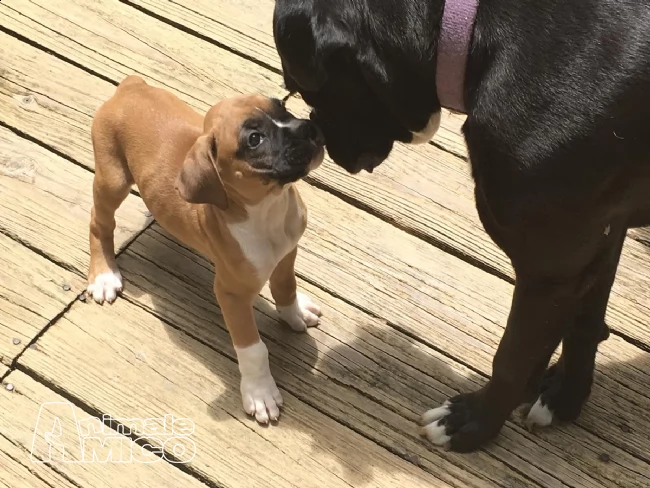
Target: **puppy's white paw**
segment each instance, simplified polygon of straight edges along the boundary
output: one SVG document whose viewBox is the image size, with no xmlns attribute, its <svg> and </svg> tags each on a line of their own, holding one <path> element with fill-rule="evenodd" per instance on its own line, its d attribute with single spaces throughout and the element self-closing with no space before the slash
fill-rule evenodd
<svg viewBox="0 0 650 488">
<path fill-rule="evenodd" d="M 317 326 L 320 322 L 319 318 L 322 314 L 320 307 L 316 304 L 308 297 L 301 293 L 297 293 L 295 302 L 288 306 L 277 306 L 280 319 L 287 323 L 296 331 L 304 331 L 309 327 Z"/>
<path fill-rule="evenodd" d="M 451 413 L 449 402 L 445 402 L 442 406 L 430 410 L 424 413 L 421 420 L 422 428 L 422 433 L 433 443 L 437 445 L 445 445 L 450 441 L 451 437 L 446 432 L 446 427 L 443 421 L 444 421 L 445 417 Z"/>
<path fill-rule="evenodd" d="M 277 420 L 280 415 L 280 408 L 283 402 L 282 397 L 271 374 L 268 359 L 268 350 L 264 343 L 260 341 L 250 346 L 242 348 L 235 347 L 241 375 L 241 392 L 244 411 L 250 415 L 254 415 L 258 422 L 265 424 L 272 420 Z"/>
<path fill-rule="evenodd" d="M 93 282 L 88 285 L 87 289 L 87 293 L 92 296 L 95 302 L 101 304 L 105 301 L 109 303 L 114 302 L 117 297 L 117 294 L 122 290 L 123 286 L 121 274 L 118 269 L 114 272 L 109 272 L 98 275 Z"/>
<path fill-rule="evenodd" d="M 266 424 L 270 421 L 278 420 L 280 413 L 280 408 L 283 403 L 282 397 L 271 374 L 256 378 L 242 377 L 241 384 L 241 391 L 244 411 L 248 414 L 255 416 L 256 420 L 262 424 Z"/>
<path fill-rule="evenodd" d="M 543 404 L 540 396 L 527 414 L 526 423 L 529 428 L 536 426 L 546 427 L 552 424 L 554 415 L 553 416 L 553 411 L 548 408 L 548 406 Z"/>
</svg>

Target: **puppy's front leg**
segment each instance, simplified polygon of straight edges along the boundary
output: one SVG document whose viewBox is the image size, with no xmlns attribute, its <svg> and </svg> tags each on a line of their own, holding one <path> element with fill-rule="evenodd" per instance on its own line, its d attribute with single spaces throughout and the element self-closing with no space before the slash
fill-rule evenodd
<svg viewBox="0 0 650 488">
<path fill-rule="evenodd" d="M 241 379 L 240 386 L 244 410 L 250 415 L 254 415 L 257 421 L 264 424 L 279 418 L 282 404 L 282 397 L 270 372 L 267 346 L 261 341 L 253 313 L 253 304 L 256 294 L 241 292 L 234 292 L 215 280 L 214 291 L 232 340 L 237 357 Z"/>
<path fill-rule="evenodd" d="M 303 332 L 309 327 L 318 325 L 321 314 L 320 307 L 304 294 L 297 292 L 297 286 L 294 269 L 295 261 L 297 254 L 297 248 L 294 248 L 276 267 L 270 278 L 270 289 L 276 304 L 280 319 L 286 322 L 296 331 Z"/>
</svg>

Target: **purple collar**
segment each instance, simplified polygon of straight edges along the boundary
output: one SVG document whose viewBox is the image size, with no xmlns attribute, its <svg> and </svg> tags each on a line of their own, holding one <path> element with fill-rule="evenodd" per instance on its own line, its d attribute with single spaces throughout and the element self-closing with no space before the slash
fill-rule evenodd
<svg viewBox="0 0 650 488">
<path fill-rule="evenodd" d="M 438 97 L 443 107 L 460 112 L 466 113 L 464 96 L 465 74 L 467 59 L 479 0 L 445 0 L 438 45 L 437 59 L 436 86 Z"/>
</svg>

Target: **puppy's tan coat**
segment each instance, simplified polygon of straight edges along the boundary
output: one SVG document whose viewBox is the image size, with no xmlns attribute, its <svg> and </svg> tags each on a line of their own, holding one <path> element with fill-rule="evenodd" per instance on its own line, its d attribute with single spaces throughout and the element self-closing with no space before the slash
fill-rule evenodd
<svg viewBox="0 0 650 488">
<path fill-rule="evenodd" d="M 297 291 L 294 272 L 297 244 L 306 227 L 307 212 L 295 186 L 291 182 L 319 165 L 324 157 L 317 129 L 287 113 L 278 101 L 256 95 L 235 97 L 218 103 L 203 117 L 170 93 L 150 86 L 138 77 L 128 77 L 121 83 L 113 97 L 98 110 L 92 125 L 92 139 L 95 156 L 94 200 L 90 225 L 90 260 L 88 293 L 99 303 L 114 301 L 123 284 L 114 253 L 115 213 L 135 182 L 149 210 L 160 225 L 179 240 L 210 258 L 215 266 L 214 291 L 233 341 L 239 364 L 244 409 L 262 422 L 278 418 L 282 399 L 270 372 L 266 347 L 260 338 L 253 316 L 253 301 L 268 280 L 281 318 L 298 331 L 319 323 L 320 308 Z M 294 156 L 290 164 L 279 159 L 280 149 Z"/>
</svg>

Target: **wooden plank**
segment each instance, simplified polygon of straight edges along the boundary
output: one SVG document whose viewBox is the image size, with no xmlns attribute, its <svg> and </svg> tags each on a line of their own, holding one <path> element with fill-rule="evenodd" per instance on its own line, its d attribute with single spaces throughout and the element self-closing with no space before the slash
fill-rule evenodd
<svg viewBox="0 0 650 488">
<path fill-rule="evenodd" d="M 382 316 L 386 315 L 386 306 L 381 301 L 373 302 L 371 308 Z M 359 279 L 359 277 L 355 277 L 355 280 L 351 289 L 357 290 L 363 290 L 365 286 L 365 279 Z M 361 295 L 361 297 L 353 295 L 356 303 L 360 303 L 363 306 L 367 306 L 366 297 L 367 296 Z M 430 320 L 430 314 L 429 316 L 425 313 L 420 315 L 420 318 L 425 321 Z M 400 325 L 400 316 L 403 316 L 403 312 L 399 310 L 397 317 L 397 324 Z M 410 291 L 403 288 L 402 289 L 398 289 L 397 293 L 410 293 Z M 381 255 L 381 249 L 373 249 L 373 252 Z M 395 319 L 396 315 L 391 314 L 392 319 Z M 383 278 L 379 276 L 380 283 Z M 505 296 L 501 298 L 506 302 Z M 471 310 L 471 304 L 467 304 L 469 305 L 469 310 Z M 416 269 L 419 265 L 417 263 L 415 267 Z M 317 264 L 322 266 L 322 262 Z M 487 367 L 486 371 L 490 369 Z M 332 246 L 332 250 L 333 248 L 336 246 Z M 430 265 L 430 259 L 429 262 Z M 490 351 L 490 349 L 487 350 Z"/>
<path fill-rule="evenodd" d="M 140 448 L 134 442 L 103 423 L 97 416 L 77 406 L 71 406 L 66 399 L 22 372 L 15 371 L 4 381 L 15 386 L 11 393 L 2 388 L 0 392 L 0 464 L 4 469 L 0 469 L 0 486 L 11 488 L 35 487 L 42 488 L 76 487 L 111 488 L 141 486 L 180 488 L 198 488 L 206 486 L 163 459 L 153 457 L 154 462 L 147 463 L 130 461 L 126 454 L 140 452 L 140 459 L 145 459 Z M 83 429 L 95 429 L 95 433 L 101 434 L 103 439 L 110 438 L 106 446 L 121 446 L 121 453 L 114 451 L 112 460 L 106 457 L 94 460 L 89 457 L 81 458 L 79 449 L 75 448 L 78 443 L 78 422 L 85 418 Z M 32 458 L 42 461 L 48 459 L 47 442 L 44 437 L 45 433 L 55 428 L 55 417 L 60 421 L 57 439 L 58 444 L 66 446 L 66 461 L 62 460 L 56 447 L 51 463 L 35 462 Z M 92 454 L 91 447 L 99 445 L 87 443 L 84 455 Z M 51 423 L 41 429 L 38 416 L 44 421 Z M 96 454 L 103 456 L 107 455 L 107 450 L 97 449 Z M 57 407 L 53 402 L 64 403 Z M 82 438 L 86 437 L 82 430 Z"/>
<path fill-rule="evenodd" d="M 245 56 L 249 56 L 279 73 L 281 72 L 281 63 L 275 47 L 272 32 L 272 17 L 274 5 L 273 0 L 223 0 L 217 3 L 210 0 L 128 0 L 124 1 L 173 24 L 180 25 L 217 44 L 226 46 Z M 464 160 L 468 159 L 468 152 L 461 129 L 467 116 L 443 109 L 440 129 L 431 143 Z M 629 236 L 650 246 L 650 228 L 631 229 Z M 455 161 L 459 166 L 464 167 L 464 161 Z M 422 179 L 422 174 L 417 174 Z"/>
<path fill-rule="evenodd" d="M 383 412 L 382 421 L 408 436 L 409 429 L 403 419 L 415 422 L 420 412 L 439 402 L 453 392 L 474 388 L 484 381 L 440 354 L 434 368 L 427 343 L 453 357 L 458 357 L 477 370 L 488 373 L 499 336 L 498 319 L 507 313 L 507 306 L 498 307 L 496 294 L 505 294 L 510 285 L 452 258 L 460 266 L 450 269 L 452 263 L 443 261 L 447 255 L 438 251 L 438 269 L 449 269 L 436 284 L 436 291 L 428 295 L 400 284 L 389 273 L 381 274 L 386 265 L 369 257 L 376 251 L 368 241 L 378 241 L 379 246 L 394 242 L 416 261 L 430 259 L 414 246 L 415 239 L 395 236 L 399 233 L 383 222 L 375 223 L 372 218 L 337 203 L 331 196 L 303 185 L 301 192 L 310 205 L 310 224 L 299 254 L 298 270 L 301 275 L 397 325 L 397 331 L 386 324 L 379 328 L 368 316 L 347 310 L 339 323 L 350 324 L 342 331 L 331 321 L 332 301 L 321 292 L 318 296 L 326 301 L 325 316 L 321 330 L 327 335 L 316 344 L 334 344 L 333 350 L 315 353 L 319 370 L 356 392 L 363 392 L 374 401 L 368 405 L 363 399 L 347 400 L 350 392 L 332 391 L 333 387 L 320 387 L 326 400 L 318 399 L 318 406 L 334 402 L 330 416 L 346 409 L 333 399 L 342 398 L 346 404 L 362 410 L 360 424 L 371 431 L 365 435 L 377 436 L 376 429 L 366 417 L 377 418 L 379 402 L 399 417 Z M 214 328 L 204 317 L 218 314 L 212 307 L 210 265 L 160 234 L 157 225 L 141 236 L 120 259 L 127 279 L 126 295 L 206 342 L 213 344 Z M 596 449 L 582 445 L 608 447 L 608 442 L 645 459 L 650 419 L 638 406 L 648 402 L 650 377 L 643 369 L 647 354 L 617 338 L 612 338 L 606 345 L 607 357 L 599 358 L 597 386 L 579 424 L 607 441 L 600 441 L 582 431 L 544 431 L 540 433 L 549 445 L 572 451 Z M 351 225 L 342 230 L 330 228 L 328 233 L 310 230 L 328 213 L 337 222 L 349 220 Z M 368 282 L 393 290 L 397 298 L 376 289 L 364 296 L 365 286 L 351 276 L 362 276 L 375 268 L 382 271 L 366 277 Z M 346 235 L 358 248 L 344 244 L 338 253 L 331 253 L 330 245 L 344 243 L 334 234 Z M 359 350 L 369 349 L 376 357 L 355 365 Z M 547 456 L 532 449 L 527 461 L 534 465 Z M 469 316 L 465 293 L 472 297 L 477 315 Z M 524 444 L 520 436 L 525 434 L 520 430 L 509 438 L 513 446 Z M 472 284 L 471 290 L 457 287 L 458 276 Z M 326 356 L 340 367 L 320 369 Z M 400 358 L 398 364 L 386 364 L 386 371 L 374 371 L 391 358 Z M 273 324 L 262 330 L 279 342 Z M 405 442 L 378 437 L 379 442 L 399 446 Z M 624 433 L 619 426 L 635 424 L 633 433 Z M 593 464 L 585 472 L 598 469 L 597 454 L 592 454 Z M 628 467 L 632 474 L 641 468 L 632 460 Z M 312 364 L 314 359 L 301 357 L 294 362 Z M 315 398 L 316 393 L 300 392 L 300 398 Z M 418 344 L 408 337 L 419 336 L 425 344 Z M 368 262 L 359 273 L 355 270 L 361 261 Z M 509 457 L 500 450 L 496 455 L 505 460 Z M 168 268 L 170 276 L 162 275 L 160 268 Z M 497 306 L 492 315 L 484 315 L 492 306 Z M 612 473 L 611 481 L 619 478 L 621 473 Z M 300 345 L 294 348 L 303 352 L 307 347 Z M 295 388 L 305 388 L 303 379 Z M 428 372 L 431 377 L 412 372 Z M 431 391 L 421 385 L 434 385 Z M 491 471 L 481 465 L 480 472 Z M 429 353 L 415 354 L 411 349 Z M 402 273 L 398 279 L 408 282 Z M 421 280 L 430 283 L 433 277 Z M 386 344 L 377 346 L 378 339 Z"/>
<path fill-rule="evenodd" d="M 485 477 L 491 486 L 502 486 L 505 478 L 527 484 L 507 463 L 512 456 L 505 448 L 497 448 L 498 460 L 479 452 L 465 457 L 432 449 L 417 438 L 416 418 L 418 406 L 412 399 L 434 402 L 455 391 L 447 385 L 445 371 L 453 370 L 451 377 L 471 382 L 472 372 L 457 364 L 446 365 L 446 357 L 424 348 L 431 367 L 431 378 L 410 366 L 405 368 L 398 356 L 418 346 L 400 335 L 396 337 L 388 325 L 301 281 L 300 285 L 316 297 L 327 310 L 328 326 L 305 335 L 290 334 L 275 321 L 275 314 L 265 300 L 258 300 L 256 319 L 267 338 L 277 381 L 293 395 L 356 431 L 406 458 L 455 485 L 466 486 L 486 486 Z M 129 283 L 125 296 L 170 323 L 175 324 L 203 343 L 234 359 L 230 339 L 213 296 L 205 286 L 213 277 L 209 263 L 171 240 L 155 226 L 140 237 L 118 261 Z M 370 333 L 366 347 L 355 332 L 357 325 Z M 399 344 L 405 351 L 397 351 L 384 344 L 384 340 Z M 546 475 L 535 468 L 527 468 L 539 478 L 546 479 Z M 378 352 L 386 354 L 381 360 L 371 357 Z M 336 330 L 342 324 L 348 325 L 348 331 Z"/>
<path fill-rule="evenodd" d="M 229 0 L 216 3 L 210 0 L 131 0 L 123 2 L 140 8 L 170 22 L 180 24 L 217 44 L 222 45 L 260 61 L 279 73 L 281 67 L 272 36 L 272 18 L 273 2 L 269 0 L 258 2 L 251 0 Z M 89 57 L 85 57 L 81 62 L 95 70 L 103 73 L 117 81 L 125 74 L 129 74 L 118 62 L 114 66 L 119 74 L 116 79 L 114 72 L 105 73 L 106 66 L 112 64 L 112 58 L 97 61 L 94 53 L 81 42 L 69 49 L 64 37 L 63 45 L 55 42 L 62 35 L 55 28 L 53 32 L 40 24 L 44 15 L 54 16 L 56 26 L 64 21 L 65 17 L 59 18 L 55 12 L 39 9 L 38 4 L 30 7 L 36 11 L 33 17 L 36 21 L 29 18 L 23 4 L 9 4 L 3 13 L 9 27 L 48 44 L 63 54 L 74 58 L 79 52 L 88 50 Z M 440 130 L 432 143 L 463 159 L 467 159 L 467 150 L 461 130 L 466 116 L 443 110 Z M 495 245 L 493 249 L 488 249 L 487 265 L 509 273 L 510 265 Z M 409 224 L 414 233 L 422 233 L 422 227 L 411 221 L 411 211 L 420 208 L 419 201 L 409 201 L 406 217 L 400 214 L 399 209 L 389 209 L 398 214 L 396 221 L 404 220 L 403 225 Z M 631 229 L 630 236 L 645 243 L 650 242 L 650 229 Z M 415 160 L 421 161 L 421 152 L 426 152 L 429 159 L 434 159 L 432 164 L 438 166 L 439 156 L 432 158 L 431 154 L 436 152 L 430 148 L 418 148 Z M 360 185 L 361 192 L 354 183 L 348 190 L 357 198 L 362 197 L 367 184 Z M 194 96 L 185 96 L 186 101 L 201 109 L 205 108 L 205 104 Z M 382 186 L 390 189 L 395 178 L 390 176 L 381 180 Z M 385 212 L 384 199 L 372 200 L 364 204 L 379 203 L 378 212 Z M 451 159 L 461 173 L 465 173 L 465 165 L 463 161 Z M 292 108 L 305 113 L 304 103 L 290 103 Z M 407 148 L 404 160 L 414 160 L 414 154 Z M 340 171 L 334 171 L 331 176 L 345 179 L 346 175 Z M 404 199 L 403 193 L 397 193 L 388 201 Z M 132 69 L 138 71 L 137 64 L 127 62 L 123 66 L 133 66 Z M 431 232 L 431 225 L 424 227 L 424 236 Z M 496 252 L 496 263 L 489 259 L 492 252 Z M 471 246 L 474 240 L 470 234 L 466 244 Z M 422 196 L 415 191 L 410 200 Z M 423 178 L 423 172 L 416 171 L 419 180 Z M 254 80 L 255 87 L 262 86 L 258 82 L 263 80 Z M 66 24 L 64 32 L 68 32 L 71 26 Z M 34 103 L 28 97 L 23 103 Z M 276 94 L 275 86 L 269 93 Z M 178 84 L 176 90 L 184 91 Z M 417 188 L 411 183 L 407 187 Z M 79 36 L 75 34 L 74 39 L 78 40 Z M 431 238 L 439 239 L 435 234 Z M 224 63 L 229 66 L 234 63 Z"/>
<path fill-rule="evenodd" d="M 29 453 L 12 443 L 2 434 L 0 434 L 0 488 L 14 488 L 18 487 L 23 488 L 77 488 L 79 487 L 44 464 L 38 463 L 32 463 L 29 457 Z"/>
<path fill-rule="evenodd" d="M 217 97 L 228 96 L 237 91 L 257 90 L 277 95 L 277 85 L 268 81 L 276 76 L 236 56 L 173 29 L 114 1 L 108 1 L 90 8 L 87 0 L 76 0 L 59 9 L 61 17 L 24 0 L 11 0 L 7 5 L 21 9 L 21 14 L 10 26 L 26 35 L 37 36 L 38 41 L 118 80 L 126 72 L 124 64 L 164 85 L 193 94 L 192 102 L 205 108 Z M 390 161 L 371 175 L 348 176 L 332 164 L 323 165 L 314 175 L 313 181 L 377 214 L 416 235 L 512 277 L 509 261 L 483 231 L 474 206 L 472 184 L 466 165 L 454 157 L 429 145 L 417 148 L 398 145 Z M 87 141 L 86 130 L 73 122 L 66 123 L 65 107 L 75 107 L 81 113 L 92 114 L 97 107 L 98 92 L 88 96 L 80 95 L 86 91 L 84 80 L 89 78 L 96 86 L 97 79 L 34 50 L 7 38 L 7 56 L 15 57 L 18 51 L 20 63 L 12 61 L 8 65 L 21 65 L 21 73 L 8 73 L 11 93 L 0 101 L 7 109 L 9 123 L 39 137 L 91 167 L 90 147 L 64 146 L 43 131 L 35 117 L 25 118 L 15 102 L 26 93 L 20 89 L 35 82 L 44 96 L 33 96 L 40 111 L 45 104 L 47 117 L 62 121 L 61 126 L 74 132 L 67 137 Z M 612 328 L 650 347 L 650 329 L 644 326 L 650 313 L 647 304 L 650 276 L 646 259 L 647 247 L 629 241 L 621 265 L 609 313 Z M 31 11 L 38 14 L 39 22 L 65 29 L 66 37 L 28 19 Z M 73 24 L 86 16 L 89 26 L 96 22 L 95 33 Z M 41 77 L 43 62 L 58 75 L 47 79 Z M 101 91 L 107 99 L 114 89 L 106 82 Z M 213 72 L 220 73 L 221 83 L 206 81 Z M 78 46 L 69 39 L 76 38 L 86 47 Z M 107 23 L 103 18 L 111 18 L 117 26 Z M 192 65 L 193 71 L 178 68 Z M 203 97 L 204 102 L 197 102 L 198 97 Z"/>
<path fill-rule="evenodd" d="M 241 407 L 238 372 L 236 363 L 125 300 L 119 300 L 108 308 L 77 302 L 44 336 L 35 350 L 29 349 L 21 360 L 22 366 L 88 406 L 91 411 L 100 411 L 116 418 L 143 418 L 158 419 L 167 414 L 192 420 L 197 428 L 191 438 L 196 445 L 196 455 L 186 467 L 217 486 L 242 488 L 275 486 L 292 487 L 337 487 L 364 486 L 389 487 L 450 486 L 438 477 L 391 453 L 303 403 L 289 392 L 283 392 L 287 407 L 278 426 L 260 426 L 246 416 Z M 136 428 L 137 435 L 145 438 L 154 445 L 161 445 L 152 435 Z"/>
<path fill-rule="evenodd" d="M 123 3 L 136 6 L 169 22 L 180 25 L 219 45 L 225 46 L 245 56 L 249 56 L 269 67 L 277 73 L 281 73 L 281 63 L 276 50 L 272 32 L 273 0 L 223 0 L 216 2 L 209 0 L 128 0 Z M 460 129 L 465 119 L 464 115 L 453 113 L 443 108 L 440 129 L 434 140 L 435 144 L 456 155 L 467 158 L 467 149 Z"/>
<path fill-rule="evenodd" d="M 88 243 L 90 212 L 92 205 L 92 173 L 32 142 L 0 126 L 0 210 L 3 217 L 0 221 L 0 231 L 39 251 L 52 260 L 82 276 L 86 274 L 89 254 Z M 118 212 L 115 239 L 116 249 L 121 249 L 152 220 L 146 216 L 147 210 L 140 198 L 131 194 Z M 62 133 L 45 125 L 42 130 L 56 134 Z M 88 130 L 84 136 L 89 139 Z"/>
<path fill-rule="evenodd" d="M 274 0 L 223 0 L 216 2 L 209 0 L 129 0 L 124 2 L 138 7 L 173 24 L 179 24 L 201 36 L 219 45 L 223 45 L 263 63 L 279 73 L 282 68 L 274 43 L 272 32 L 272 20 Z M 465 160 L 469 157 L 461 128 L 467 116 L 443 109 L 440 129 L 433 140 L 433 144 Z M 630 236 L 650 245 L 650 228 L 630 230 Z M 464 162 L 456 161 L 461 167 Z"/>
<path fill-rule="evenodd" d="M 11 365 L 14 360 L 45 327 L 63 311 L 85 287 L 84 281 L 78 276 L 4 235 L 0 233 L 0 378 L 8 371 L 1 364 Z M 0 201 L 4 201 L 1 180 L 0 176 Z"/>
<path fill-rule="evenodd" d="M 3 378 L 9 371 L 9 367 L 5 366 L 4 364 L 0 364 L 0 378 Z"/>
</svg>

